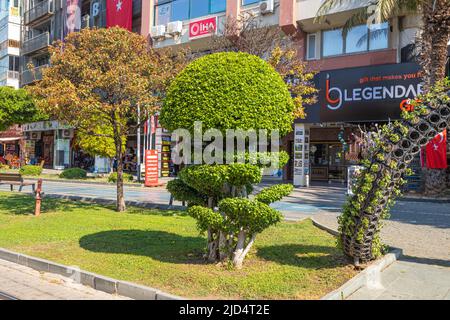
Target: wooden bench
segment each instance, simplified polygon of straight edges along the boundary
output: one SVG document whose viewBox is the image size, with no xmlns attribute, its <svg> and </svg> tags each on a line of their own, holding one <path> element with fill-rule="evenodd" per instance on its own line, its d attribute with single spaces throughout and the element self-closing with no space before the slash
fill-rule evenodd
<svg viewBox="0 0 450 320">
<path fill-rule="evenodd" d="M 32 186 L 32 189 L 34 193 L 35 191 L 35 183 L 33 182 L 25 182 L 21 174 L 17 173 L 0 173 L 0 185 L 5 184 L 9 184 L 11 188 L 11 191 L 13 191 L 13 186 L 18 184 L 19 188 L 19 192 L 21 192 L 23 187 L 26 186 Z"/>
</svg>

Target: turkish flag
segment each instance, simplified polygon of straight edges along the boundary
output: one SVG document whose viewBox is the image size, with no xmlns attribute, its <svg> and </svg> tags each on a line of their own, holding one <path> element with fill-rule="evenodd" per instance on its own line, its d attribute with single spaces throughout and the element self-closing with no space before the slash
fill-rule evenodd
<svg viewBox="0 0 450 320">
<path fill-rule="evenodd" d="M 445 129 L 444 131 L 436 136 L 427 144 L 426 149 L 426 156 L 427 168 L 434 169 L 446 169 L 448 165 L 447 160 L 447 133 Z"/>
<path fill-rule="evenodd" d="M 132 30 L 132 0 L 107 0 L 106 7 L 106 21 L 107 27 L 111 27 L 118 26 L 126 29 L 130 31 Z"/>
</svg>

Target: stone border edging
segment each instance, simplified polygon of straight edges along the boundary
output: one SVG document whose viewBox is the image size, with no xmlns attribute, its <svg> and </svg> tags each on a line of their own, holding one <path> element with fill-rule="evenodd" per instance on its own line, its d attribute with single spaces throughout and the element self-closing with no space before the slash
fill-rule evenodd
<svg viewBox="0 0 450 320">
<path fill-rule="evenodd" d="M 148 287 L 125 281 L 118 280 L 82 270 L 75 267 L 71 267 L 59 264 L 46 260 L 14 252 L 6 249 L 0 248 L 0 259 L 26 266 L 38 271 L 52 273 L 67 277 L 74 275 L 79 276 L 79 282 L 84 285 L 91 287 L 96 290 L 102 291 L 111 294 L 115 294 L 131 298 L 137 300 L 184 300 L 185 298 L 169 294 L 154 288 Z"/>
<path fill-rule="evenodd" d="M 397 260 L 403 253 L 402 249 L 391 247 L 391 251 L 379 259 L 374 261 L 370 265 L 337 289 L 323 296 L 320 300 L 344 300 L 361 288 L 365 286 L 375 285 L 379 279 L 379 276 L 381 272 Z M 339 235 L 338 231 L 321 224 L 312 217 L 311 218 L 313 225 L 335 236 Z"/>
</svg>

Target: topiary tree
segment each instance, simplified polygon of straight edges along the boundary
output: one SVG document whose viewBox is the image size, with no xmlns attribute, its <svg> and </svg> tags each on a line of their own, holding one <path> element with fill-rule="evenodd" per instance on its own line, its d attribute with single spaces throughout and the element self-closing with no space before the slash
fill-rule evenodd
<svg viewBox="0 0 450 320">
<path fill-rule="evenodd" d="M 291 131 L 295 111 L 294 104 L 288 89 L 282 78 L 270 64 L 259 58 L 246 53 L 226 52 L 204 56 L 188 65 L 174 80 L 169 88 L 161 111 L 160 120 L 163 126 L 173 131 L 182 128 L 194 131 L 194 122 L 201 121 L 203 130 L 215 128 L 224 133 L 229 129 L 257 130 L 264 129 L 267 134 L 277 129 L 282 136 Z M 269 162 L 276 162 L 281 166 L 288 162 L 288 155 L 284 152 L 270 153 L 264 151 L 246 152 L 232 150 L 233 154 L 227 154 L 226 159 L 240 160 L 244 163 L 216 164 L 202 164 L 184 167 L 179 173 L 179 177 L 168 184 L 167 188 L 176 200 L 186 201 L 189 207 L 188 212 L 197 222 L 198 230 L 207 234 L 207 251 L 205 256 L 210 262 L 223 261 L 230 261 L 237 267 L 241 267 L 245 257 L 255 241 L 256 234 L 281 220 L 281 213 L 269 207 L 270 202 L 278 200 L 290 193 L 293 187 L 282 187 L 269 191 L 265 190 L 261 196 L 262 201 L 248 198 L 255 184 L 260 183 L 262 176 L 262 168 Z"/>
<path fill-rule="evenodd" d="M 167 91 L 167 96 L 161 110 L 160 121 L 163 126 L 172 131 L 181 128 L 193 130 L 195 121 L 202 121 L 204 129 L 213 128 L 222 130 L 239 128 L 243 130 L 254 129 L 280 130 L 281 135 L 289 133 L 292 129 L 292 123 L 294 119 L 294 104 L 286 85 L 280 75 L 265 61 L 255 56 L 240 52 L 223 52 L 204 56 L 190 63 L 175 79 Z"/>
<path fill-rule="evenodd" d="M 349 198 L 338 221 L 341 235 L 339 242 L 346 254 L 354 260 L 355 265 L 377 258 L 384 253 L 385 248 L 380 239 L 381 219 L 389 217 L 389 209 L 394 204 L 395 198 L 401 194 L 401 186 L 405 183 L 404 176 L 410 172 L 408 166 L 423 146 L 440 132 L 450 127 L 450 80 L 439 82 L 424 95 L 416 99 L 413 111 L 403 113 L 403 120 L 385 125 L 377 132 L 371 132 L 367 156 L 363 163 L 364 167 L 353 189 L 354 196 Z"/>
<path fill-rule="evenodd" d="M 235 163 L 228 165 L 199 165 L 187 167 L 180 172 L 179 178 L 170 182 L 168 188 L 176 200 L 187 201 L 189 206 L 188 214 L 197 220 L 197 226 L 200 232 L 207 234 L 207 251 L 206 256 L 209 261 L 231 261 L 236 267 L 240 268 L 246 255 L 252 246 L 258 233 L 281 220 L 281 213 L 269 207 L 270 203 L 280 200 L 292 191 L 292 185 L 278 185 L 263 189 L 252 201 L 248 197 L 248 187 L 261 182 L 261 172 L 257 166 L 246 164 Z"/>
</svg>

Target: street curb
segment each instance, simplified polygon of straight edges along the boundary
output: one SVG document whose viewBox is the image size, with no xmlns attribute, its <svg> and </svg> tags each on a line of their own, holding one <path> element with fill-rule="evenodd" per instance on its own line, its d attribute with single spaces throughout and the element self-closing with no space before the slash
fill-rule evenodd
<svg viewBox="0 0 450 320">
<path fill-rule="evenodd" d="M 371 287 L 371 286 L 375 285 L 379 278 L 381 272 L 397 260 L 403 253 L 402 249 L 396 248 L 391 248 L 390 252 L 379 259 L 374 261 L 366 268 L 357 275 L 348 281 L 339 288 L 329 293 L 319 300 L 344 300 L 346 299 L 358 290 L 365 286 Z"/>
<path fill-rule="evenodd" d="M 82 270 L 75 267 L 71 267 L 52 262 L 47 260 L 34 257 L 14 252 L 6 249 L 0 248 L 0 259 L 26 266 L 38 271 L 56 274 L 66 277 L 71 277 L 77 279 L 79 283 L 110 294 L 115 294 L 137 300 L 186 300 L 184 298 L 166 293 L 157 289 L 111 278 Z"/>
<path fill-rule="evenodd" d="M 49 194 L 45 194 L 45 197 L 49 198 L 67 200 L 80 201 L 98 204 L 105 205 L 115 205 L 117 201 L 113 200 L 87 197 L 67 195 Z M 178 205 L 170 205 L 154 203 L 147 202 L 133 201 L 126 201 L 126 206 L 132 206 L 151 209 L 172 210 L 176 210 L 183 211 L 187 209 L 184 206 Z"/>
<path fill-rule="evenodd" d="M 338 231 L 326 226 L 321 224 L 318 222 L 312 217 L 310 218 L 312 221 L 313 225 L 320 229 L 321 229 L 335 236 L 339 236 L 340 233 Z"/>
<path fill-rule="evenodd" d="M 435 198 L 429 198 L 411 197 L 402 197 L 397 200 L 398 201 L 405 201 L 416 202 L 435 203 L 450 203 L 450 198 L 441 198 L 443 199 Z"/>
<path fill-rule="evenodd" d="M 361 288 L 365 286 L 370 286 L 378 281 L 381 272 L 397 260 L 403 253 L 402 249 L 391 247 L 389 253 L 371 263 L 369 266 L 345 283 L 340 287 L 324 296 L 319 300 L 344 300 Z M 326 231 L 335 236 L 340 236 L 338 231 L 323 225 L 311 218 L 314 226 Z"/>
<path fill-rule="evenodd" d="M 105 185 L 110 186 L 114 186 L 117 184 L 113 183 L 99 182 L 92 181 L 72 180 L 67 179 L 67 180 L 50 179 L 42 178 L 42 181 L 45 182 L 67 183 L 72 184 L 84 184 L 97 185 L 103 186 Z M 124 183 L 124 186 L 140 188 L 144 188 L 145 187 L 143 183 L 138 184 L 138 183 L 134 184 L 130 183 Z M 37 181 L 40 179 L 38 178 L 28 178 L 28 177 L 24 179 L 30 181 Z"/>
</svg>

